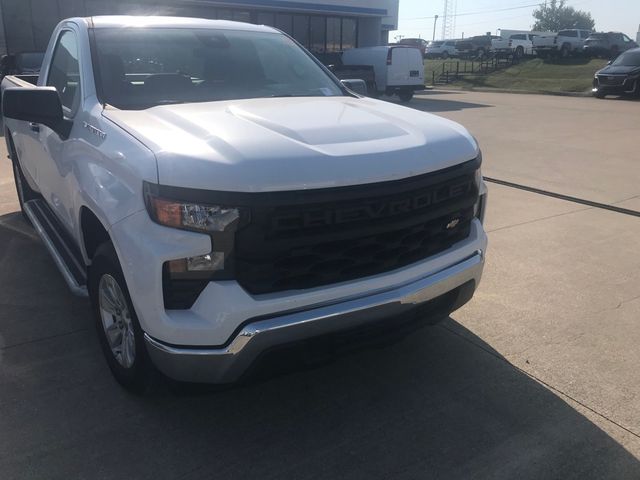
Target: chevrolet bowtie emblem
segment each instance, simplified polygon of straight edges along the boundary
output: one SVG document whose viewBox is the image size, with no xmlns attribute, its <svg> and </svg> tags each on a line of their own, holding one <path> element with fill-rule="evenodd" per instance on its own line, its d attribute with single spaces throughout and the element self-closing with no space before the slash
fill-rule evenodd
<svg viewBox="0 0 640 480">
<path fill-rule="evenodd" d="M 460 223 L 460 219 L 457 218 L 451 221 L 446 225 L 446 229 L 450 230 L 454 228 Z"/>
</svg>

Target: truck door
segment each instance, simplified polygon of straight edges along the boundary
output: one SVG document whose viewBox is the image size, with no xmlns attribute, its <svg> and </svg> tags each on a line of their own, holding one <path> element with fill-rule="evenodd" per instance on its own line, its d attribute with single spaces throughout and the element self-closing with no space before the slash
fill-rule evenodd
<svg viewBox="0 0 640 480">
<path fill-rule="evenodd" d="M 18 121 L 12 126 L 11 135 L 16 152 L 23 172 L 27 178 L 28 183 L 35 183 L 36 190 L 40 190 L 37 184 L 38 165 L 36 159 L 42 158 L 42 146 L 38 135 L 39 127 L 36 125 L 28 122 Z"/>
<path fill-rule="evenodd" d="M 38 183 L 41 193 L 55 213 L 69 231 L 73 231 L 74 220 L 71 206 L 73 199 L 73 195 L 69 188 L 69 176 L 73 174 L 72 163 L 73 134 L 79 126 L 74 124 L 71 136 L 68 140 L 62 140 L 59 135 L 49 128 L 43 125 L 37 125 L 39 140 L 41 147 L 33 161 L 37 164 L 38 178 Z M 62 29 L 59 33 L 53 52 L 53 56 L 49 65 L 42 73 L 47 76 L 39 81 L 40 85 L 54 86 L 58 91 L 62 102 L 64 115 L 72 120 L 80 108 L 82 87 L 81 82 L 78 42 L 76 32 L 70 29 Z"/>
</svg>

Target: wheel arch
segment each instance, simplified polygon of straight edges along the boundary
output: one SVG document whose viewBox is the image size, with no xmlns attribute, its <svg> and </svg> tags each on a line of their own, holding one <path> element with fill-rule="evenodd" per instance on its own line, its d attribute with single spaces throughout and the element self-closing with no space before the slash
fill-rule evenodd
<svg viewBox="0 0 640 480">
<path fill-rule="evenodd" d="M 79 223 L 82 245 L 82 249 L 85 256 L 85 260 L 91 262 L 99 246 L 107 241 L 111 241 L 111 237 L 107 229 L 97 215 L 87 206 L 81 206 L 79 214 Z"/>
</svg>

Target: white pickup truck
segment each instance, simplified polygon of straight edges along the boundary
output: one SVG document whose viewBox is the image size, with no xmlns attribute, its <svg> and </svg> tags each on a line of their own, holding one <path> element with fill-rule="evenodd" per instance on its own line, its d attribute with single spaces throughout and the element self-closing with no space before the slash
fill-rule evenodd
<svg viewBox="0 0 640 480">
<path fill-rule="evenodd" d="M 481 153 L 475 140 L 461 125 L 426 113 L 358 95 L 344 87 L 315 58 L 286 35 L 272 28 L 232 22 L 160 17 L 95 17 L 64 20 L 55 28 L 35 87 L 25 78 L 7 76 L 1 84 L 5 135 L 23 213 L 36 229 L 73 292 L 90 297 L 100 341 L 110 369 L 121 384 L 134 391 L 144 390 L 157 371 L 179 381 L 224 383 L 238 380 L 263 352 L 277 347 L 377 326 L 398 329 L 404 324 L 439 319 L 469 301 L 481 278 L 487 241 L 482 225 L 486 194 L 480 171 Z"/>
<path fill-rule="evenodd" d="M 560 30 L 556 35 L 552 33 L 548 34 L 539 35 L 533 38 L 533 47 L 537 55 L 543 58 L 550 56 L 556 56 L 567 57 L 573 54 L 582 53 L 585 41 L 591 34 L 592 32 L 588 30 L 572 29 Z"/>
</svg>

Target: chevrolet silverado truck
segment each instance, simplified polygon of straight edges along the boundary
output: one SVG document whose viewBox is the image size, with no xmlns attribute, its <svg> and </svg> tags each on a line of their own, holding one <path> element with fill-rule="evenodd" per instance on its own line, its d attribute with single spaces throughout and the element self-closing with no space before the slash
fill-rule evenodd
<svg viewBox="0 0 640 480">
<path fill-rule="evenodd" d="M 483 60 L 487 58 L 490 55 L 492 47 L 492 42 L 502 40 L 501 36 L 485 35 L 480 35 L 461 40 L 456 43 L 456 47 L 461 58 L 469 58 Z"/>
<path fill-rule="evenodd" d="M 222 383 L 237 382 L 265 351 L 376 327 L 399 328 L 409 322 L 430 322 L 448 314 L 470 300 L 481 278 L 487 241 L 482 224 L 487 190 L 481 176 L 481 153 L 475 140 L 461 125 L 426 113 L 354 94 L 291 38 L 274 28 L 231 22 L 180 18 L 107 16 L 64 20 L 54 30 L 36 86 L 21 77 L 7 76 L 1 85 L 5 135 L 22 211 L 41 238 L 72 292 L 89 297 L 102 350 L 115 379 L 131 391 L 144 391 L 158 372 L 178 381 Z"/>
<path fill-rule="evenodd" d="M 592 32 L 588 30 L 570 29 L 560 31 L 556 34 L 552 33 L 536 36 L 533 40 L 533 47 L 537 55 L 542 58 L 551 57 L 567 57 L 574 54 L 581 54 L 586 40 L 590 36 Z"/>
</svg>

